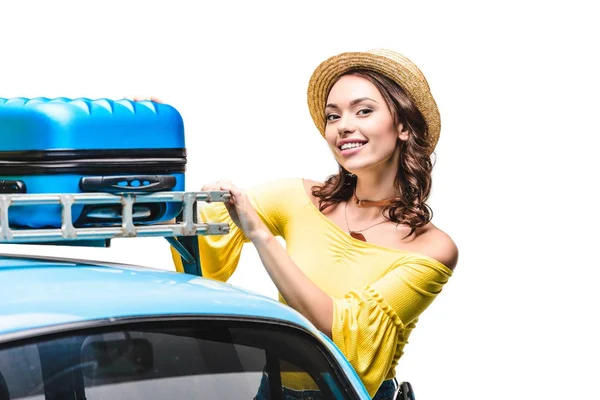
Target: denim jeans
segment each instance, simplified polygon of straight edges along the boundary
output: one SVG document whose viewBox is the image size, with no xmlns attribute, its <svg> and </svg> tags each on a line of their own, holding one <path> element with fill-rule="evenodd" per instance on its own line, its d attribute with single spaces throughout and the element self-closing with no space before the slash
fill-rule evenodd
<svg viewBox="0 0 600 400">
<path fill-rule="evenodd" d="M 323 396 L 322 392 L 318 390 L 295 390 L 283 387 L 283 400 L 326 400 Z M 394 379 L 390 379 L 383 382 L 373 398 L 373 400 L 392 400 L 397 387 L 397 383 Z M 264 373 L 260 385 L 257 395 L 255 396 L 255 400 L 267 400 L 269 397 L 269 385 L 268 378 Z"/>
</svg>

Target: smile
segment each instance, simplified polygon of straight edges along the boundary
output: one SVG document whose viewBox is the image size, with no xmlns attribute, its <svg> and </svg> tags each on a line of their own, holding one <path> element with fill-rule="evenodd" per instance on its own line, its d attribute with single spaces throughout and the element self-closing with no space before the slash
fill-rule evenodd
<svg viewBox="0 0 600 400">
<path fill-rule="evenodd" d="M 364 146 L 367 142 L 347 142 L 349 143 L 345 143 L 338 147 L 340 151 L 340 155 L 344 157 L 348 157 L 353 155 L 361 151 Z"/>
<path fill-rule="evenodd" d="M 339 150 L 344 150 L 349 149 L 361 147 L 366 143 L 363 142 L 355 142 L 351 143 L 346 143 L 339 147 L 341 149 Z"/>
</svg>

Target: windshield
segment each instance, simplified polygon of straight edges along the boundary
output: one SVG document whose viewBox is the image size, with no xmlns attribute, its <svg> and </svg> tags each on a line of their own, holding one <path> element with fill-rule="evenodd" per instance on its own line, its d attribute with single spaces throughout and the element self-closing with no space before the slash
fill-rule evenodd
<svg viewBox="0 0 600 400">
<path fill-rule="evenodd" d="M 157 321 L 82 331 L 73 334 L 13 344 L 5 344 L 0 347 L 0 400 L 15 399 L 208 399 L 282 399 L 292 397 L 301 398 L 346 399 L 353 395 L 347 384 L 320 344 L 308 334 L 294 328 L 258 322 L 218 321 Z"/>
</svg>

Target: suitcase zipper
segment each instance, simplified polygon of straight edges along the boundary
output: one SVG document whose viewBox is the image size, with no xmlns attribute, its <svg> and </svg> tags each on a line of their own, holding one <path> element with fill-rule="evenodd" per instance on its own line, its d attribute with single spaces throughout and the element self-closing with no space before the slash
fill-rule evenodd
<svg viewBox="0 0 600 400">
<path fill-rule="evenodd" d="M 43 151 L 11 152 L 0 153 L 0 176 L 31 175 L 76 174 L 129 174 L 134 173 L 161 174 L 180 173 L 185 172 L 186 162 L 185 149 L 148 149 L 132 150 L 65 150 Z"/>
<path fill-rule="evenodd" d="M 48 150 L 6 151 L 0 151 L 0 161 L 40 161 L 42 162 L 60 160 L 97 159 L 103 159 L 144 158 L 186 158 L 186 148 L 153 148 L 151 149 L 95 149 L 91 150 L 71 149 Z"/>
</svg>

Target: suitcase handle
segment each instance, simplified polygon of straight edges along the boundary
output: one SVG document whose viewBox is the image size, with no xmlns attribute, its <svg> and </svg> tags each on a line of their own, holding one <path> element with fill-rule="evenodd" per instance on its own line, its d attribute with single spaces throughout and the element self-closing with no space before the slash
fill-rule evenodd
<svg viewBox="0 0 600 400">
<path fill-rule="evenodd" d="M 0 193 L 7 194 L 22 194 L 27 193 L 27 190 L 25 182 L 18 180 L 0 180 Z"/>
<path fill-rule="evenodd" d="M 173 189 L 176 184 L 176 178 L 171 175 L 131 175 L 129 176 L 105 176 L 83 177 L 80 181 L 80 188 L 82 192 L 107 192 L 112 193 L 135 192 L 153 192 L 169 190 Z"/>
</svg>

